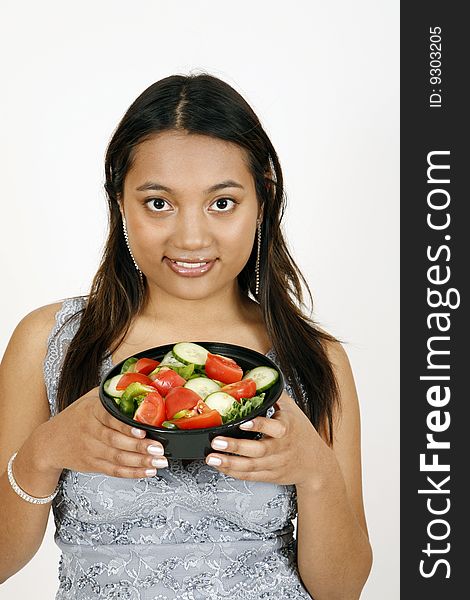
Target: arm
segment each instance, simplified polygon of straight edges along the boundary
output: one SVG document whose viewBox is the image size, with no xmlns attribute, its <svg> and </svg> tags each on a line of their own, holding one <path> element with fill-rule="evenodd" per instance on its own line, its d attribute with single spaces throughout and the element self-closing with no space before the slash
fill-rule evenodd
<svg viewBox="0 0 470 600">
<path fill-rule="evenodd" d="M 2 517 L 0 521 L 0 546 L 2 550 L 0 561 L 0 584 L 12 576 L 31 560 L 41 545 L 47 524 L 51 503 L 39 505 L 29 503 L 18 496 L 11 487 L 6 472 L 8 460 L 13 453 L 19 450 L 12 467 L 19 486 L 32 495 L 45 497 L 50 494 L 56 487 L 61 471 L 42 470 L 41 457 L 46 443 L 42 434 L 42 424 L 48 421 L 50 414 L 42 370 L 48 335 L 53 326 L 55 313 L 61 307 L 59 303 L 40 308 L 27 315 L 17 326 L 10 340 L 0 366 L 0 401 L 2 418 L 0 422 L 0 503 L 2 507 Z"/>
<path fill-rule="evenodd" d="M 359 404 L 353 376 L 347 355 L 340 343 L 329 347 L 329 355 L 337 376 L 342 407 L 342 417 L 334 430 L 334 443 L 332 449 L 326 444 L 314 458 L 321 469 L 321 477 L 315 476 L 315 480 L 306 480 L 296 486 L 298 503 L 297 544 L 299 572 L 306 588 L 316 600 L 358 600 L 370 572 L 372 561 L 372 551 L 369 541 L 362 496 Z"/>
<path fill-rule="evenodd" d="M 58 414 L 51 418 L 43 374 L 43 364 L 46 353 L 47 339 L 60 303 L 35 310 L 22 320 L 13 333 L 0 367 L 0 409 L 2 417 L 0 421 L 0 504 L 2 508 L 0 523 L 0 584 L 8 579 L 29 562 L 41 545 L 47 524 L 51 503 L 41 505 L 29 503 L 16 494 L 9 483 L 6 471 L 8 460 L 14 452 L 19 451 L 13 463 L 13 472 L 19 486 L 32 496 L 47 497 L 55 489 L 63 469 L 84 472 L 96 472 L 115 477 L 136 478 L 154 476 L 159 468 L 169 466 L 166 457 L 155 465 L 156 453 L 163 457 L 164 449 L 158 441 L 146 439 L 146 432 L 122 422 L 109 414 L 102 404 L 96 387 L 74 401 Z"/>
</svg>

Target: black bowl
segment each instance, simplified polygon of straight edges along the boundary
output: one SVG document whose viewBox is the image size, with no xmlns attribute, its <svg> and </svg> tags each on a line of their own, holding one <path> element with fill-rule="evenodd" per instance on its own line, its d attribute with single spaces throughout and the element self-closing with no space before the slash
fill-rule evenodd
<svg viewBox="0 0 470 600">
<path fill-rule="evenodd" d="M 266 366 L 276 369 L 279 374 L 279 378 L 270 388 L 266 390 L 263 404 L 249 415 L 232 422 L 220 426 L 200 429 L 178 430 L 170 430 L 141 423 L 134 420 L 121 412 L 115 401 L 104 392 L 103 384 L 106 380 L 120 373 L 124 360 L 112 367 L 105 375 L 100 385 L 99 392 L 101 402 L 109 413 L 122 422 L 146 431 L 146 437 L 160 442 L 163 446 L 166 457 L 176 459 L 202 459 L 212 452 L 211 443 L 213 438 L 220 435 L 238 438 L 257 439 L 260 433 L 240 429 L 239 425 L 257 416 L 265 416 L 269 408 L 273 406 L 284 390 L 284 379 L 281 371 L 277 365 L 265 355 L 251 349 L 236 345 L 217 342 L 194 342 L 205 348 L 212 353 L 229 357 L 236 361 L 245 372 L 249 369 L 259 366 Z M 172 349 L 175 344 L 169 344 L 145 350 L 133 355 L 137 358 L 146 357 L 161 361 L 166 353 Z"/>
</svg>

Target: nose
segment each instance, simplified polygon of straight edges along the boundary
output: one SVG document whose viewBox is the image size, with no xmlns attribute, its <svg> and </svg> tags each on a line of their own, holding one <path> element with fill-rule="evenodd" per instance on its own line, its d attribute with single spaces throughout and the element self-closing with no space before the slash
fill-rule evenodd
<svg viewBox="0 0 470 600">
<path fill-rule="evenodd" d="M 173 243 L 175 247 L 181 250 L 192 251 L 210 247 L 213 239 L 209 222 L 207 217 L 201 209 L 194 208 L 194 209 L 189 208 L 180 210 L 175 221 L 175 227 L 173 237 Z"/>
</svg>

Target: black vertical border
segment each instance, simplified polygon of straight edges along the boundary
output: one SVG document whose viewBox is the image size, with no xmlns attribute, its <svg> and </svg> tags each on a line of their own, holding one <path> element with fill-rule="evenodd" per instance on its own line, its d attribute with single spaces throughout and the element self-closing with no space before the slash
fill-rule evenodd
<svg viewBox="0 0 470 600">
<path fill-rule="evenodd" d="M 470 68 L 470 26 L 463 16 L 464 4 L 429 1 L 425 2 L 402 2 L 400 8 L 401 43 L 400 56 L 401 172 L 400 195 L 401 244 L 400 257 L 401 278 L 400 299 L 401 374 L 400 391 L 401 446 L 400 535 L 401 600 L 470 598 L 467 581 L 470 577 L 470 564 L 468 558 L 469 509 L 470 453 L 469 389 L 470 361 L 468 293 L 470 273 L 470 217 L 466 217 L 470 203 L 467 176 L 470 171 L 468 102 L 466 98 Z M 435 451 L 426 449 L 427 419 L 428 413 L 437 409 L 428 403 L 426 393 L 429 387 L 440 384 L 449 386 L 451 395 L 448 404 L 440 408 L 443 422 L 445 410 L 449 412 L 451 421 L 448 430 L 434 434 L 436 440 L 450 441 L 450 449 L 438 450 L 440 464 L 450 464 L 450 472 L 420 472 L 420 454 L 427 453 L 429 464 Z M 432 187 L 447 189 L 450 195 L 450 226 L 444 231 L 433 231 L 426 223 L 428 211 L 444 219 L 444 210 L 438 215 L 428 207 L 427 196 Z M 440 348 L 450 350 L 450 355 L 440 355 L 439 364 L 450 364 L 450 370 L 432 372 L 451 376 L 449 382 L 420 381 L 420 376 L 433 373 L 427 369 L 428 340 L 433 335 L 450 336 L 449 342 L 440 342 Z M 450 155 L 434 161 L 450 164 L 450 184 L 434 185 L 427 182 L 428 152 L 450 150 Z M 442 83 L 437 85 L 430 84 L 430 28 L 441 28 L 441 57 Z M 427 298 L 427 287 L 441 289 L 443 296 L 449 287 L 458 290 L 461 302 L 458 308 L 429 308 Z M 429 538 L 427 529 L 431 520 L 444 518 L 451 528 L 448 537 L 440 541 Z M 428 329 L 427 318 L 431 312 L 450 312 L 451 327 L 448 332 L 439 332 L 435 323 Z M 428 281 L 428 268 L 438 263 L 442 271 L 441 279 L 448 264 L 451 275 L 448 284 L 434 285 Z M 438 484 L 450 474 L 450 481 L 440 489 L 449 489 L 449 494 L 419 494 L 418 489 L 432 489 L 426 478 L 430 476 Z M 441 89 L 442 107 L 431 109 L 428 99 L 433 89 Z M 450 259 L 444 250 L 434 263 L 427 258 L 427 247 L 431 246 L 433 257 L 440 245 L 449 245 Z M 444 509 L 449 498 L 450 508 L 446 514 L 432 515 L 427 508 L 428 497 L 434 509 Z M 444 550 L 449 542 L 449 551 L 428 556 L 423 552 L 429 542 L 433 549 Z M 436 524 L 430 528 L 434 535 L 445 535 L 447 526 Z M 423 559 L 423 571 L 435 573 L 427 578 L 420 575 L 420 563 Z M 450 573 L 445 563 L 436 564 L 439 559 L 448 560 Z"/>
</svg>

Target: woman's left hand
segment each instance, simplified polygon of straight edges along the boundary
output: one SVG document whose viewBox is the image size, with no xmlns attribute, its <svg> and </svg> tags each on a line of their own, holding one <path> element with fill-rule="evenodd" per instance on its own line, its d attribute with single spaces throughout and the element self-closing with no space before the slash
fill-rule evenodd
<svg viewBox="0 0 470 600">
<path fill-rule="evenodd" d="M 210 464 L 223 473 L 238 479 L 262 481 L 288 485 L 292 484 L 299 485 L 310 483 L 319 484 L 327 474 L 332 458 L 333 452 L 319 434 L 309 419 L 285 390 L 273 407 L 277 410 L 271 418 L 259 416 L 253 419 L 253 427 L 245 430 L 263 433 L 262 439 L 255 440 L 218 436 L 213 439 L 211 445 L 215 451 L 223 449 L 217 446 L 217 441 L 227 442 L 227 446 L 220 453 L 211 453 L 206 458 L 206 463 Z M 222 463 L 215 465 L 210 458 L 218 458 Z M 226 451 L 235 455 L 225 454 Z"/>
</svg>

